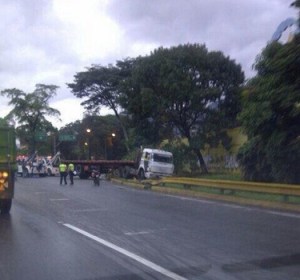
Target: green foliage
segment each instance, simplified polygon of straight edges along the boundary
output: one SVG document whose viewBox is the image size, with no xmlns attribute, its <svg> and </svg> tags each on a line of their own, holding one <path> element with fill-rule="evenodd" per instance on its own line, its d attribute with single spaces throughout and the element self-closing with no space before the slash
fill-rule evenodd
<svg viewBox="0 0 300 280">
<path fill-rule="evenodd" d="M 174 170 L 174 174 L 180 175 L 180 174 L 186 167 L 188 159 L 188 156 L 186 155 L 190 154 L 190 150 L 187 145 L 186 145 L 182 143 L 168 143 L 163 146 L 163 149 L 170 151 L 173 155 L 173 160 L 175 169 Z"/>
<path fill-rule="evenodd" d="M 61 142 L 59 145 L 62 157 L 66 159 L 88 159 L 89 153 L 92 159 L 121 159 L 126 153 L 125 141 L 122 133 L 122 129 L 114 115 L 101 116 L 93 115 L 86 115 L 82 121 L 77 121 L 66 126 L 60 129 L 58 133 L 63 134 L 76 135 L 76 141 L 72 142 Z M 88 128 L 91 132 L 86 132 Z M 112 135 L 114 132 L 114 138 Z"/>
<path fill-rule="evenodd" d="M 5 127 L 8 126 L 8 123 L 6 119 L 4 118 L 0 118 L 0 125 L 1 127 Z"/>
<path fill-rule="evenodd" d="M 173 156 L 173 160 L 175 168 L 174 173 L 178 176 L 184 176 L 188 174 L 189 176 L 197 173 L 199 167 L 197 162 L 197 158 L 195 156 L 193 152 L 193 149 L 186 144 L 179 140 L 180 141 L 175 141 L 166 143 L 161 145 L 161 149 L 162 148 L 171 152 L 172 152 Z"/>
<path fill-rule="evenodd" d="M 257 138 L 252 138 L 241 147 L 238 154 L 238 159 L 241 165 L 244 179 L 250 181 L 271 181 L 270 174 L 271 167 L 269 163 L 268 163 L 266 159 L 266 155 L 263 149 L 260 144 L 261 140 Z"/>
<path fill-rule="evenodd" d="M 122 106 L 130 113 L 135 124 L 147 138 L 158 142 L 163 136 L 172 137 L 174 131 L 181 136 L 187 138 L 194 154 L 200 162 L 203 172 L 207 170 L 200 151 L 206 143 L 217 142 L 222 138 L 221 132 L 225 128 L 234 125 L 236 115 L 240 110 L 239 88 L 245 79 L 241 67 L 220 52 L 209 52 L 205 46 L 196 44 L 187 44 L 167 49 L 163 48 L 156 49 L 150 56 L 138 58 L 133 65 L 131 77 L 127 81 L 122 97 Z"/>
<path fill-rule="evenodd" d="M 94 65 L 88 68 L 87 71 L 77 73 L 74 77 L 75 78 L 74 83 L 67 84 L 71 89 L 73 93 L 76 97 L 86 99 L 81 104 L 89 113 L 96 114 L 100 112 L 101 108 L 105 107 L 111 109 L 114 113 L 118 121 L 122 128 L 122 132 L 127 143 L 128 141 L 127 130 L 120 115 L 118 111 L 119 104 L 119 100 L 121 93 L 121 88 L 120 84 L 123 79 L 124 72 L 127 73 L 126 71 L 121 69 L 118 67 L 110 65 L 107 67 L 99 65 Z M 124 62 L 123 62 L 124 67 L 128 65 Z M 126 142 L 127 149 L 129 148 Z"/>
<path fill-rule="evenodd" d="M 74 83 L 67 84 L 69 88 L 70 87 L 74 95 L 79 98 L 86 98 L 86 100 L 81 103 L 89 112 L 98 113 L 103 105 L 115 111 L 116 111 L 118 106 L 117 101 L 119 95 L 118 86 L 120 78 L 119 73 L 119 68 L 112 66 L 105 67 L 100 65 L 94 65 L 91 67 L 87 68 L 87 71 L 77 73 L 74 77 L 75 79 Z"/>
<path fill-rule="evenodd" d="M 243 169 L 245 178 L 258 181 L 270 181 L 292 183 L 300 183 L 300 177 L 299 173 L 300 151 L 300 97 L 299 93 L 300 87 L 300 38 L 298 34 L 293 41 L 283 45 L 279 43 L 275 42 L 266 47 L 256 61 L 255 67 L 258 72 L 257 76 L 248 82 L 246 95 L 245 96 L 243 110 L 239 118 L 250 141 L 239 151 L 239 159 Z"/>
<path fill-rule="evenodd" d="M 230 144 L 221 132 L 226 127 L 233 126 L 236 119 L 236 115 L 240 110 L 239 87 L 243 82 L 244 78 L 241 67 L 220 52 L 209 52 L 204 45 L 188 44 L 167 49 L 159 48 L 148 56 L 117 61 L 115 66 L 111 65 L 106 67 L 99 65 L 94 65 L 86 70 L 75 75 L 74 83 L 68 84 L 75 96 L 79 98 L 85 98 L 82 104 L 89 112 L 98 113 L 103 106 L 107 107 L 113 110 L 122 128 L 127 149 L 139 146 L 157 146 L 164 139 L 174 137 L 174 133 L 187 138 L 194 154 L 205 172 L 206 168 L 200 151 L 206 143 L 218 142 L 222 140 L 228 147 Z M 121 117 L 118 112 L 118 108 L 124 109 L 127 118 Z"/>
<path fill-rule="evenodd" d="M 49 106 L 49 101 L 52 97 L 56 95 L 56 91 L 58 87 L 53 85 L 49 85 L 37 84 L 35 90 L 31 93 L 26 93 L 18 89 L 6 89 L 1 91 L 1 95 L 6 96 L 10 98 L 9 105 L 13 106 L 13 108 L 6 118 L 16 120 L 18 124 L 17 134 L 23 144 L 27 144 L 29 147 L 29 153 L 33 153 L 37 148 L 37 140 L 35 136 L 38 131 L 49 131 L 53 130 L 53 126 L 46 118 L 46 116 L 52 116 L 57 117 L 61 114 L 59 111 Z"/>
</svg>

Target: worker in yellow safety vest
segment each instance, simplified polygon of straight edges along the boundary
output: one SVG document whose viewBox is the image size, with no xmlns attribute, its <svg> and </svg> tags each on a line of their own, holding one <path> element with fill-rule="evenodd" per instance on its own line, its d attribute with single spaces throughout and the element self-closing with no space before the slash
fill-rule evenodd
<svg viewBox="0 0 300 280">
<path fill-rule="evenodd" d="M 69 163 L 68 167 L 68 171 L 70 180 L 70 184 L 73 185 L 74 181 L 73 183 L 74 171 L 74 165 L 73 163 Z"/>
<path fill-rule="evenodd" d="M 60 179 L 60 184 L 61 186 L 64 180 L 64 184 L 67 185 L 67 179 L 66 181 L 67 173 L 67 166 L 66 164 L 61 162 L 59 165 Z"/>
</svg>

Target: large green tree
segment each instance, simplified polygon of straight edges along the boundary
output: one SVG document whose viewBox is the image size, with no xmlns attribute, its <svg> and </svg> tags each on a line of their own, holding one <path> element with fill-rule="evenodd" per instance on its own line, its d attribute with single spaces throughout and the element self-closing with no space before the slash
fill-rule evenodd
<svg viewBox="0 0 300 280">
<path fill-rule="evenodd" d="M 157 95 L 153 93 L 153 89 L 145 86 L 144 80 L 148 78 L 145 72 L 147 67 L 150 72 L 152 66 L 154 72 L 156 69 L 148 59 L 148 57 L 138 57 L 130 60 L 120 61 L 117 63 L 118 67 L 123 71 L 122 80 L 120 83 L 121 94 L 119 100 L 120 104 L 125 110 L 130 117 L 128 120 L 130 129 L 130 139 L 132 139 L 132 146 L 157 146 L 164 139 L 168 138 L 172 131 L 172 127 L 168 124 L 161 101 Z M 153 80 L 152 86 L 154 87 L 159 85 Z"/>
<path fill-rule="evenodd" d="M 296 34 L 293 40 L 284 44 L 274 42 L 266 46 L 256 61 L 255 68 L 258 74 L 248 82 L 246 90 L 244 94 L 244 104 L 240 119 L 249 140 L 242 148 L 239 153 L 239 159 L 246 179 L 260 181 L 270 181 L 292 183 L 300 183 L 300 111 L 300 36 Z M 299 7 L 299 0 L 294 3 Z"/>
<path fill-rule="evenodd" d="M 81 103 L 87 111 L 91 114 L 99 113 L 103 107 L 107 107 L 113 111 L 120 125 L 121 125 L 127 148 L 128 150 L 128 137 L 126 128 L 121 116 L 118 111 L 119 107 L 120 87 L 120 82 L 122 82 L 122 76 L 125 71 L 121 71 L 119 67 L 110 65 L 108 66 L 94 65 L 89 67 L 86 71 L 77 73 L 74 77 L 74 82 L 68 84 L 68 87 L 71 88 L 72 92 L 76 97 L 86 99 Z"/>
<path fill-rule="evenodd" d="M 52 130 L 53 128 L 52 124 L 46 119 L 46 116 L 59 117 L 60 113 L 59 111 L 49 106 L 49 100 L 56 95 L 56 91 L 58 87 L 54 85 L 37 84 L 34 91 L 31 93 L 26 93 L 23 91 L 15 88 L 11 89 L 6 89 L 1 91 L 1 95 L 8 97 L 10 99 L 9 104 L 13 107 L 6 118 L 10 119 L 14 119 L 17 123 L 18 128 L 17 131 L 21 137 L 20 138 L 24 140 L 29 147 L 29 152 L 32 153 L 36 150 L 36 146 L 38 141 L 37 135 L 39 132 Z"/>
<path fill-rule="evenodd" d="M 149 55 L 138 59 L 134 65 L 128 89 L 122 97 L 122 104 L 135 119 L 139 121 L 141 126 L 152 127 L 154 134 L 164 130 L 172 130 L 180 136 L 187 138 L 191 149 L 197 157 L 204 174 L 208 171 L 201 152 L 205 144 L 217 144 L 222 140 L 227 140 L 224 130 L 233 123 L 240 108 L 239 95 L 239 89 L 244 80 L 244 76 L 239 65 L 229 58 L 224 56 L 222 52 L 209 52 L 204 45 L 188 44 L 170 48 L 159 48 Z"/>
</svg>

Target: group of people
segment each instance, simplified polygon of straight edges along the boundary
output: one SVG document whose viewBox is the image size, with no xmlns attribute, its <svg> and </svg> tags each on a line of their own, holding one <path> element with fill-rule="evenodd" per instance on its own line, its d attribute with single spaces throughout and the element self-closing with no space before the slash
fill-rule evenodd
<svg viewBox="0 0 300 280">
<path fill-rule="evenodd" d="M 74 175 L 74 164 L 70 163 L 69 162 L 68 166 L 64 163 L 61 162 L 59 165 L 60 179 L 60 185 L 64 184 L 63 183 L 63 181 L 66 186 L 67 184 L 67 175 L 69 175 L 70 180 L 70 184 L 73 185 L 74 183 L 73 179 Z"/>
</svg>

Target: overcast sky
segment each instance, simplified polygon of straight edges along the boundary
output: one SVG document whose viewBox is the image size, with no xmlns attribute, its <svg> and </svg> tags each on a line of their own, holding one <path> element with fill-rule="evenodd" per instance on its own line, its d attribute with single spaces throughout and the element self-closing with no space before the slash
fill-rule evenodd
<svg viewBox="0 0 300 280">
<path fill-rule="evenodd" d="M 290 17 L 297 18 L 297 11 L 289 6 L 293 0 L 0 0 L 1 33 L 0 50 L 0 90 L 11 88 L 17 88 L 26 92 L 32 92 L 38 83 L 56 85 L 60 87 L 50 105 L 60 111 L 62 122 L 54 122 L 55 126 L 59 127 L 82 118 L 83 109 L 79 104 L 83 101 L 73 96 L 65 84 L 72 82 L 74 75 L 92 64 L 114 64 L 116 60 L 148 54 L 157 47 L 167 47 L 188 43 L 194 43 L 205 44 L 209 51 L 220 50 L 241 65 L 247 78 L 253 76 L 252 65 L 256 57 L 266 45 L 281 22 Z M 0 117 L 4 116 L 11 110 L 7 106 L 7 99 L 0 97 Z M 102 114 L 107 113 L 103 109 Z"/>
</svg>

